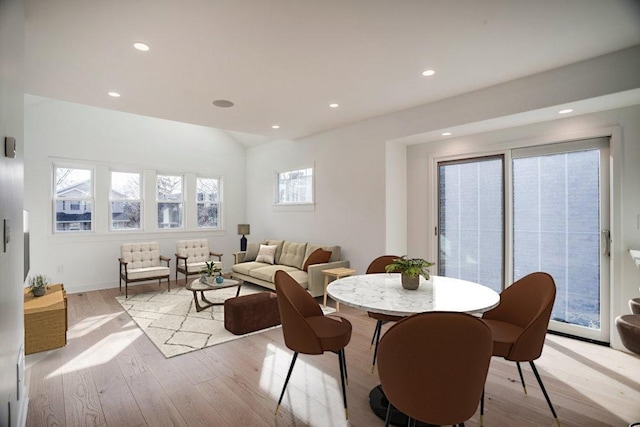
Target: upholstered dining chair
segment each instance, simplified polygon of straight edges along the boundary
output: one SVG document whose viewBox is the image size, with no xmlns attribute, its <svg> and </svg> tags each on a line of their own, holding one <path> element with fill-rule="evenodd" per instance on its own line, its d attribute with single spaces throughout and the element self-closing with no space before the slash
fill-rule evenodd
<svg viewBox="0 0 640 427">
<path fill-rule="evenodd" d="M 323 354 L 326 350 L 338 354 L 345 416 L 348 420 L 348 413 L 345 384 L 347 380 L 347 371 L 345 353 L 344 349 L 351 339 L 352 325 L 348 320 L 337 316 L 325 316 L 319 305 L 308 292 L 304 289 L 286 272 L 279 270 L 275 274 L 275 283 L 283 334 L 286 346 L 295 352 L 292 359 L 275 412 L 277 414 L 297 358 L 299 353 L 312 355 Z"/>
<path fill-rule="evenodd" d="M 520 362 L 528 362 L 536 378 L 556 422 L 560 427 L 560 422 L 539 374 L 534 362 L 541 355 L 556 294 L 556 285 L 551 275 L 541 272 L 534 272 L 518 280 L 504 290 L 500 295 L 500 302 L 497 307 L 484 313 L 482 319 L 491 330 L 493 337 L 493 356 L 498 356 L 516 363 L 525 394 L 527 393 Z M 481 404 L 481 424 L 484 413 L 484 392 Z"/>
<path fill-rule="evenodd" d="M 464 427 L 464 422 L 473 416 L 481 399 L 492 353 L 492 339 L 490 329 L 479 319 L 468 314 L 451 312 L 426 312 L 406 317 L 391 327 L 382 338 L 379 345 L 378 370 L 382 388 L 389 403 L 385 425 L 389 425 L 390 416 L 394 407 L 411 419 L 435 425 L 448 425 L 457 424 Z"/>
<path fill-rule="evenodd" d="M 378 344 L 380 339 L 382 326 L 388 322 L 395 322 L 404 318 L 400 316 L 388 315 L 380 313 L 368 312 L 368 316 L 376 320 L 376 326 L 371 341 L 371 346 L 372 348 L 375 342 L 375 346 L 372 364 L 372 374 L 375 368 L 378 349 Z M 393 255 L 385 255 L 378 257 L 371 262 L 366 271 L 366 274 L 386 273 L 385 267 L 390 264 L 396 259 L 401 257 Z"/>
</svg>

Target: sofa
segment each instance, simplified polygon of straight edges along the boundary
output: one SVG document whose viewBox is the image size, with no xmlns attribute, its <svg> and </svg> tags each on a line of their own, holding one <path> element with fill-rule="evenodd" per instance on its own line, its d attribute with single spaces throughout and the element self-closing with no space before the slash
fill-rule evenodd
<svg viewBox="0 0 640 427">
<path fill-rule="evenodd" d="M 324 277 L 322 270 L 341 267 L 349 268 L 349 260 L 341 260 L 341 253 L 340 246 L 332 246 L 303 242 L 295 242 L 283 240 L 267 240 L 261 243 L 249 243 L 246 251 L 234 253 L 234 264 L 231 269 L 231 276 L 275 291 L 274 277 L 276 271 L 283 270 L 293 277 L 296 281 L 314 297 L 322 296 L 324 289 Z M 260 257 L 260 245 L 275 247 L 275 255 L 273 260 L 269 259 L 264 263 L 264 257 Z M 330 258 L 325 262 L 314 263 L 322 251 L 325 255 L 320 258 Z"/>
</svg>

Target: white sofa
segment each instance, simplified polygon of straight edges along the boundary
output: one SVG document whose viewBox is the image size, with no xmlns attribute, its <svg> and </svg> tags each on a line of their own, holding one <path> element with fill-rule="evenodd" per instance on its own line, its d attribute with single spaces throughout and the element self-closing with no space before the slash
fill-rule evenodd
<svg viewBox="0 0 640 427">
<path fill-rule="evenodd" d="M 322 270 L 341 267 L 349 267 L 349 260 L 340 260 L 341 254 L 340 246 L 331 246 L 302 242 L 295 242 L 280 240 L 267 240 L 261 244 L 270 245 L 276 245 L 275 264 L 254 261 L 260 243 L 249 243 L 246 251 L 234 253 L 235 261 L 230 274 L 234 277 L 270 289 L 275 290 L 274 276 L 276 271 L 283 270 L 289 274 L 305 289 L 314 297 L 322 296 L 324 288 L 324 277 Z M 332 252 L 328 263 L 313 264 L 308 266 L 308 271 L 304 271 L 303 267 L 309 255 L 319 248 Z M 249 254 L 249 260 L 245 260 Z"/>
</svg>

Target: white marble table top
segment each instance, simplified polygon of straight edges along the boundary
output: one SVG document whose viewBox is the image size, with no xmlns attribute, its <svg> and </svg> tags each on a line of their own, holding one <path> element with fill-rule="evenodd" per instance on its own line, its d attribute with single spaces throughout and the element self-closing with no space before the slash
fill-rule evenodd
<svg viewBox="0 0 640 427">
<path fill-rule="evenodd" d="M 416 290 L 407 290 L 402 287 L 399 274 L 374 274 L 356 275 L 336 280 L 330 283 L 327 289 L 328 294 L 335 300 L 349 306 L 373 312 L 391 315 L 404 316 L 430 311 L 450 311 L 472 313 L 481 313 L 497 306 L 500 299 L 499 294 L 486 286 L 464 280 L 432 275 L 428 282 L 420 276 L 420 287 Z"/>
<path fill-rule="evenodd" d="M 636 265 L 636 267 L 640 268 L 640 250 L 636 250 L 631 249 L 629 252 Z"/>
</svg>

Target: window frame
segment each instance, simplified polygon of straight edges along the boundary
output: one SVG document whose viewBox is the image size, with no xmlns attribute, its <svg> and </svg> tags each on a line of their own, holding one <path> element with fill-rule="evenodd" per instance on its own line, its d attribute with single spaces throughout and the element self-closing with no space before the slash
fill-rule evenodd
<svg viewBox="0 0 640 427">
<path fill-rule="evenodd" d="M 274 193 L 274 206 L 279 207 L 296 207 L 315 206 L 315 169 L 314 165 L 307 165 L 301 167 L 275 172 Z M 293 202 L 291 201 L 282 201 L 280 197 L 280 191 L 281 175 L 287 173 L 299 172 L 300 171 L 311 170 L 310 176 L 311 182 L 309 183 L 310 201 Z"/>
<path fill-rule="evenodd" d="M 96 185 L 95 178 L 96 174 L 94 166 L 88 166 L 84 164 L 73 164 L 52 162 L 52 167 L 52 230 L 53 234 L 62 235 L 68 234 L 91 233 L 95 233 L 96 197 Z M 83 170 L 89 172 L 89 188 L 91 192 L 90 197 L 58 197 L 57 173 L 59 169 Z M 76 210 L 71 208 L 79 202 L 79 207 L 88 202 L 91 207 L 91 218 L 89 222 L 91 228 L 87 229 L 71 229 L 71 222 L 69 222 L 69 229 L 65 230 L 58 230 L 57 207 L 58 202 L 61 202 L 64 210 L 68 205 L 68 210 Z M 81 222 L 88 222 L 86 221 L 78 221 Z"/>
<path fill-rule="evenodd" d="M 180 206 L 180 225 L 177 227 L 165 227 L 167 228 L 160 227 L 160 220 L 159 216 L 156 216 L 156 224 L 155 226 L 157 231 L 186 230 L 185 217 L 186 219 L 185 210 L 185 199 L 186 181 L 184 173 L 170 173 L 156 172 L 156 179 L 154 191 L 155 193 L 155 197 L 156 215 L 157 215 L 160 202 L 161 203 L 167 203 L 176 204 Z M 158 184 L 160 176 L 175 177 L 179 177 L 181 182 L 180 201 L 170 200 L 159 200 Z"/>
<path fill-rule="evenodd" d="M 196 174 L 195 179 L 195 226 L 196 230 L 221 230 L 223 227 L 223 217 L 222 213 L 223 201 L 223 180 L 221 176 L 211 175 Z M 208 179 L 217 181 L 217 193 L 218 197 L 216 202 L 198 201 L 198 184 L 200 179 Z M 208 204 L 217 205 L 217 218 L 218 226 L 200 226 L 198 223 L 198 219 L 199 205 L 206 205 Z"/>
<path fill-rule="evenodd" d="M 138 171 L 115 169 L 109 169 L 109 182 L 108 197 L 109 223 L 108 228 L 109 232 L 140 232 L 144 230 L 144 174 Z M 122 229 L 113 227 L 113 202 L 130 202 L 139 203 L 140 207 L 139 220 L 139 228 L 124 228 Z M 113 182 L 113 173 L 125 173 L 139 175 L 139 199 L 118 199 L 112 198 Z"/>
</svg>

